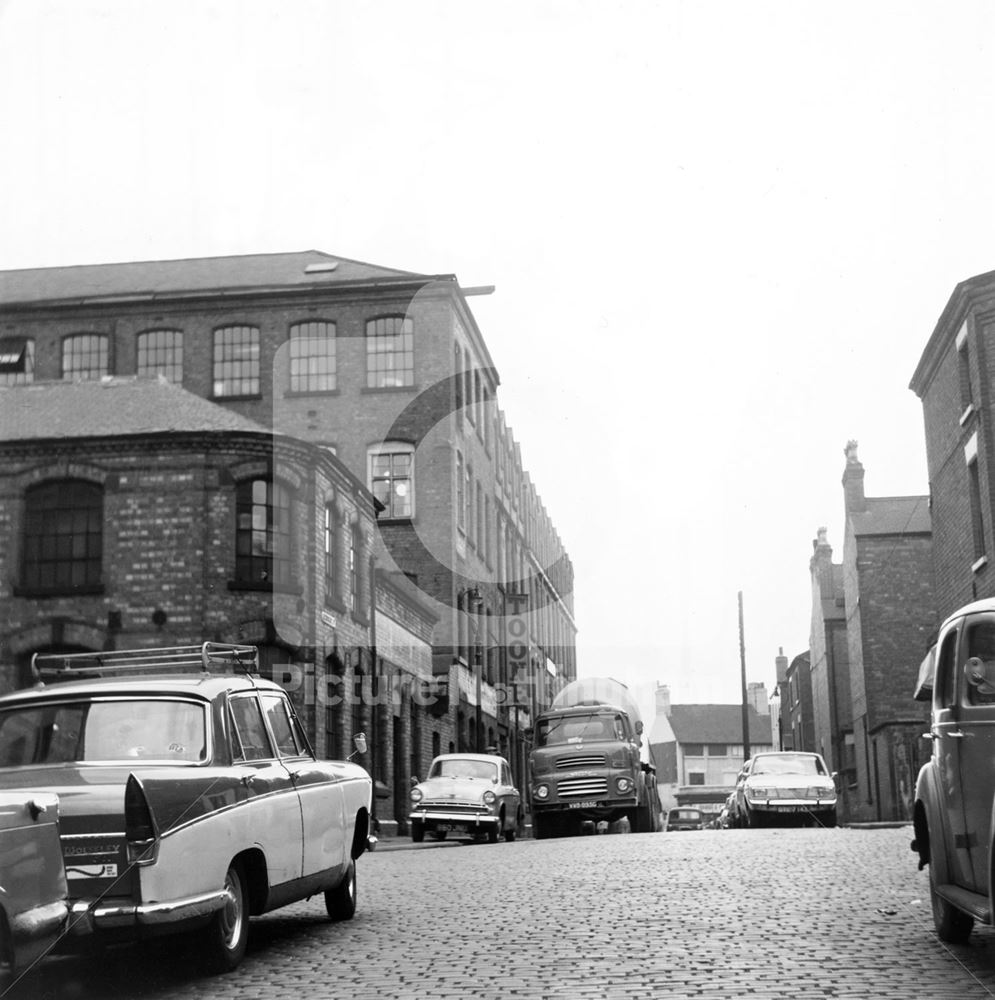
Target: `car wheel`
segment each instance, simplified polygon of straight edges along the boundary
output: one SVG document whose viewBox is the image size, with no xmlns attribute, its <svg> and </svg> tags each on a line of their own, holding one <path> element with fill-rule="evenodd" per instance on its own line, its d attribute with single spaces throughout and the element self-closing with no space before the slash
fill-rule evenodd
<svg viewBox="0 0 995 1000">
<path fill-rule="evenodd" d="M 224 885 L 227 898 L 224 906 L 214 914 L 208 927 L 203 943 L 205 964 L 209 972 L 220 973 L 232 971 L 240 964 L 246 951 L 249 921 L 247 884 L 241 864 L 234 861 L 227 870 Z"/>
<path fill-rule="evenodd" d="M 958 909 L 940 896 L 935 890 L 934 867 L 932 862 L 929 866 L 931 906 L 936 932 L 942 941 L 959 944 L 965 943 L 970 935 L 974 924 L 974 918 L 968 914 Z"/>
<path fill-rule="evenodd" d="M 513 825 L 504 831 L 504 837 L 506 842 L 514 842 L 517 836 L 520 822 L 520 818 L 516 813 L 516 816 Z"/>
<path fill-rule="evenodd" d="M 499 822 L 490 826 L 487 831 L 487 841 L 492 844 L 498 841 L 501 830 L 501 822 Z"/>
<path fill-rule="evenodd" d="M 4 994 L 14 981 L 14 963 L 12 942 L 3 913 L 0 913 L 0 994 Z"/>
<path fill-rule="evenodd" d="M 746 821 L 744 825 L 751 829 L 755 829 L 760 828 L 763 824 L 763 818 L 761 814 L 749 809 L 746 815 Z"/>
<path fill-rule="evenodd" d="M 821 825 L 827 828 L 833 828 L 837 826 L 837 815 L 835 810 L 828 810 L 821 816 Z"/>
<path fill-rule="evenodd" d="M 357 901 L 357 883 L 356 862 L 351 860 L 345 875 L 337 887 L 325 891 L 324 895 L 327 914 L 332 921 L 339 921 L 352 919 L 356 911 Z"/>
<path fill-rule="evenodd" d="M 413 843 L 421 843 L 424 839 L 424 824 L 420 821 L 412 821 L 411 826 L 411 835 Z"/>
</svg>

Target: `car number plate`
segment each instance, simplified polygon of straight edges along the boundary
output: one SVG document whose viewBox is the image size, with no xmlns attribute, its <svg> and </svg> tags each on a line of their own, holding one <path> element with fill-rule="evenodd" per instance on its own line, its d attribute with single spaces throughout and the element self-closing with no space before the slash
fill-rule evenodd
<svg viewBox="0 0 995 1000">
<path fill-rule="evenodd" d="M 569 803 L 568 808 L 574 809 L 587 808 L 593 808 L 597 805 L 596 801 L 583 801 L 581 802 L 577 802 Z"/>
<path fill-rule="evenodd" d="M 437 828 L 440 832 L 463 833 L 467 831 L 467 827 L 466 824 L 456 823 L 442 823 L 437 824 Z"/>
<path fill-rule="evenodd" d="M 779 805 L 773 807 L 774 811 L 778 812 L 782 812 L 789 813 L 798 811 L 798 807 L 787 805 Z"/>
</svg>

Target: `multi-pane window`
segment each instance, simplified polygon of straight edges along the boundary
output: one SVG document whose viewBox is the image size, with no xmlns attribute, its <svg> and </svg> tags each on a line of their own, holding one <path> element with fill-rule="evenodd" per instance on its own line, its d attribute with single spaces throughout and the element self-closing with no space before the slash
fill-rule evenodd
<svg viewBox="0 0 995 1000">
<path fill-rule="evenodd" d="M 152 376 L 161 374 L 170 382 L 181 383 L 183 375 L 183 331 L 168 329 L 146 331 L 137 336 L 137 364 L 136 371 L 139 376 Z"/>
<path fill-rule="evenodd" d="M 233 397 L 258 395 L 260 391 L 260 333 L 258 328 L 250 326 L 233 326 L 216 329 L 214 333 L 213 350 L 213 396 L 218 397 Z"/>
<path fill-rule="evenodd" d="M 366 329 L 367 386 L 373 388 L 411 386 L 414 380 L 413 321 L 403 316 L 387 316 L 368 321 Z"/>
<path fill-rule="evenodd" d="M 102 334 L 74 334 L 63 339 L 62 366 L 63 379 L 68 381 L 98 379 L 109 373 L 109 338 Z"/>
<path fill-rule="evenodd" d="M 401 445 L 392 445 L 388 443 L 383 448 L 370 453 L 370 489 L 374 496 L 384 507 L 382 515 L 385 519 L 398 518 L 409 518 L 413 516 L 413 450 L 411 446 Z"/>
<path fill-rule="evenodd" d="M 456 518 L 458 530 L 465 532 L 466 528 L 466 484 L 463 457 L 461 451 L 456 451 Z"/>
<path fill-rule="evenodd" d="M 475 504 L 476 521 L 475 526 L 475 545 L 483 558 L 484 553 L 484 539 L 485 513 L 483 498 L 483 489 L 481 484 L 478 480 L 475 487 L 476 491 Z"/>
<path fill-rule="evenodd" d="M 30 383 L 34 381 L 34 340 L 29 338 L 1 338 L 0 343 L 0 386 L 6 386 Z"/>
<path fill-rule="evenodd" d="M 263 479 L 256 479 L 239 483 L 236 489 L 236 580 L 245 583 L 271 583 L 277 585 L 285 585 L 291 583 L 291 500 L 289 491 L 281 483 Z"/>
<path fill-rule="evenodd" d="M 336 354 L 336 325 L 327 321 L 311 321 L 294 324 L 290 329 L 290 391 L 304 393 L 336 390 L 337 363 Z"/>
<path fill-rule="evenodd" d="M 34 591 L 64 592 L 100 586 L 101 582 L 102 564 L 103 489 L 98 485 L 78 479 L 40 484 L 28 489 L 25 496 L 24 546 L 21 578 L 24 589 Z"/>
</svg>

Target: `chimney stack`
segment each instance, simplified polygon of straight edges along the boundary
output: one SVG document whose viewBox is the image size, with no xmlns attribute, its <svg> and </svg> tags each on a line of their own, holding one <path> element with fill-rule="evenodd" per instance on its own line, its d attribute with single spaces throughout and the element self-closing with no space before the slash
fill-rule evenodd
<svg viewBox="0 0 995 1000">
<path fill-rule="evenodd" d="M 847 444 L 844 450 L 846 458 L 846 463 L 842 479 L 842 484 L 844 488 L 845 508 L 847 512 L 861 512 L 867 509 L 864 487 L 864 469 L 857 456 L 857 441 L 851 439 Z"/>
</svg>

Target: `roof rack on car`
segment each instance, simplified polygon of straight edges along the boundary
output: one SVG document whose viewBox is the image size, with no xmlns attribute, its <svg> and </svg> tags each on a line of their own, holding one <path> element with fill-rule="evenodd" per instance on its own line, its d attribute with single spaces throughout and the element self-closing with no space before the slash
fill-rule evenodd
<svg viewBox="0 0 995 1000">
<path fill-rule="evenodd" d="M 201 670 L 206 673 L 235 671 L 248 673 L 258 673 L 258 650 L 256 646 L 207 642 L 197 645 L 61 654 L 33 654 L 31 665 L 32 673 L 38 679 L 66 679 L 83 676 L 90 677 L 118 674 L 177 673 Z"/>
</svg>

